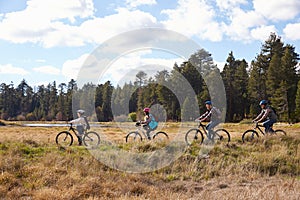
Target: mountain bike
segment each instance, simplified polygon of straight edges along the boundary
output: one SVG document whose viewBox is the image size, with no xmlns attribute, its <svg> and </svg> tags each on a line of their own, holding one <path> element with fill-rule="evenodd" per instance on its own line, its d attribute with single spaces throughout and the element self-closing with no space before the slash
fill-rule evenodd
<svg viewBox="0 0 300 200">
<path fill-rule="evenodd" d="M 73 144 L 73 140 L 74 140 L 72 135 L 71 132 L 77 136 L 80 133 L 77 133 L 75 128 L 74 128 L 72 123 L 70 123 L 69 130 L 67 131 L 63 131 L 58 133 L 55 140 L 57 145 L 64 147 L 70 146 Z M 82 136 L 82 140 L 83 144 L 87 147 L 95 147 L 99 145 L 100 143 L 100 137 L 96 132 L 92 131 L 87 132 L 87 130 L 84 130 L 84 134 Z"/>
<path fill-rule="evenodd" d="M 250 142 L 257 141 L 259 137 L 259 133 L 260 132 L 262 135 L 266 135 L 266 133 L 260 128 L 264 128 L 264 126 L 257 123 L 255 123 L 255 127 L 244 132 L 242 136 L 242 139 L 243 143 L 248 142 Z M 273 135 L 286 135 L 286 132 L 284 130 L 278 129 L 276 130 L 275 130 L 268 134 Z M 259 130 L 259 132 L 258 131 L 256 130 Z"/>
<path fill-rule="evenodd" d="M 206 128 L 206 127 L 200 120 L 196 120 L 196 122 L 199 122 L 198 127 L 199 128 L 193 128 L 188 131 L 185 136 L 185 141 L 187 145 L 191 145 L 193 142 L 197 142 L 201 144 L 202 144 L 204 139 L 204 135 L 206 135 L 206 138 L 208 134 Z M 213 137 L 212 136 L 213 140 L 211 141 L 216 141 L 225 142 L 229 143 L 231 138 L 229 132 L 225 129 L 217 129 L 216 131 L 212 131 Z M 202 132 L 201 130 L 202 128 Z"/>
<path fill-rule="evenodd" d="M 149 140 L 147 136 L 146 130 L 143 127 L 138 121 L 135 125 L 137 127 L 136 131 L 129 132 L 126 136 L 126 142 L 141 141 L 144 139 L 145 140 Z M 165 141 L 169 139 L 168 134 L 162 131 L 160 131 L 155 133 L 154 134 L 152 130 L 149 134 L 151 139 L 156 140 Z"/>
</svg>

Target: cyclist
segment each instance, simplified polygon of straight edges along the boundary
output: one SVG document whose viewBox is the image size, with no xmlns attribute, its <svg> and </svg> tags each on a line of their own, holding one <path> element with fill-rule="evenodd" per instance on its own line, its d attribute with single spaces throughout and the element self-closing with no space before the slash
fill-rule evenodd
<svg viewBox="0 0 300 200">
<path fill-rule="evenodd" d="M 147 136 L 149 140 L 151 139 L 150 134 L 150 132 L 156 129 L 158 125 L 158 123 L 155 118 L 150 112 L 150 108 L 144 108 L 143 111 L 145 115 L 144 120 L 144 121 L 139 122 L 144 125 L 143 126 L 143 127 L 146 131 Z"/>
<path fill-rule="evenodd" d="M 260 113 L 253 121 L 253 122 L 258 123 L 262 122 L 262 124 L 265 128 L 265 133 L 273 133 L 274 131 L 272 128 L 273 124 L 277 122 L 277 115 L 276 115 L 274 110 L 268 105 L 268 101 L 266 100 L 261 100 L 259 104 L 261 108 L 262 109 Z"/>
<path fill-rule="evenodd" d="M 76 128 L 78 132 L 77 136 L 79 145 L 82 145 L 82 137 L 84 133 L 85 128 L 86 129 L 89 129 L 89 124 L 87 120 L 86 116 L 84 116 L 85 111 L 80 109 L 81 110 L 77 110 L 77 114 L 78 118 L 73 120 L 69 121 L 69 123 L 76 124 Z"/>
<path fill-rule="evenodd" d="M 211 101 L 209 100 L 205 102 L 205 104 L 207 111 L 195 120 L 200 120 L 200 122 L 209 121 L 209 122 L 206 126 L 207 132 L 208 130 L 208 135 L 207 135 L 209 140 L 213 140 L 213 136 L 212 132 L 213 128 L 217 126 L 221 121 L 221 113 L 219 109 L 213 106 Z"/>
</svg>

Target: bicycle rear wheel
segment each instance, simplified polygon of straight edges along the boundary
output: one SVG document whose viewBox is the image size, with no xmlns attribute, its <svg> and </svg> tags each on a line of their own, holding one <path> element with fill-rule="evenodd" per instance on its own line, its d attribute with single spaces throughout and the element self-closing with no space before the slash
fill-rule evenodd
<svg viewBox="0 0 300 200">
<path fill-rule="evenodd" d="M 137 131 L 133 131 L 133 132 L 128 133 L 126 137 L 126 142 L 136 142 L 134 141 L 140 142 L 142 141 L 142 137 Z"/>
<path fill-rule="evenodd" d="M 88 133 L 84 134 L 83 138 L 83 142 L 86 147 L 97 147 L 100 143 L 100 137 L 96 132 L 90 131 L 92 132 L 86 132 Z"/>
<path fill-rule="evenodd" d="M 163 142 L 167 141 L 169 138 L 167 134 L 168 133 L 166 133 L 162 131 L 158 131 L 160 132 L 155 133 L 153 137 L 153 141 L 154 139 L 158 141 Z"/>
<path fill-rule="evenodd" d="M 70 132 L 66 131 L 63 131 L 59 133 L 58 134 L 56 137 L 56 144 L 62 147 L 64 147 L 71 146 L 73 142 L 73 137 Z"/>
<path fill-rule="evenodd" d="M 280 136 L 287 135 L 285 131 L 280 129 L 276 130 L 275 129 L 275 134 Z"/>
<path fill-rule="evenodd" d="M 186 133 L 185 137 L 185 141 L 187 145 L 191 145 L 194 142 L 198 142 L 196 143 L 202 144 L 204 138 L 202 132 L 198 129 L 191 129 Z"/>
<path fill-rule="evenodd" d="M 242 139 L 243 143 L 251 142 L 254 143 L 252 142 L 257 142 L 259 137 L 258 133 L 254 130 L 248 130 L 244 132 L 242 136 Z"/>
<path fill-rule="evenodd" d="M 214 140 L 217 141 L 229 143 L 231 138 L 229 132 L 227 130 L 223 129 L 219 129 L 215 131 L 215 133 Z"/>
</svg>

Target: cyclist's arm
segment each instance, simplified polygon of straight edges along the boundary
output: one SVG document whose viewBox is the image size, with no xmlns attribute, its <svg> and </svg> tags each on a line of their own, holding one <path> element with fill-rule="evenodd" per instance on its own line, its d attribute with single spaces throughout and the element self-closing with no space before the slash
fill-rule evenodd
<svg viewBox="0 0 300 200">
<path fill-rule="evenodd" d="M 69 121 L 69 123 L 76 124 L 85 124 L 85 120 L 84 122 L 82 118 L 79 118 Z"/>
<path fill-rule="evenodd" d="M 148 124 L 151 120 L 150 116 L 148 117 L 146 117 L 144 121 L 141 121 L 142 124 Z"/>
<path fill-rule="evenodd" d="M 209 117 L 210 119 L 211 111 L 207 110 L 209 111 L 207 111 L 197 119 L 201 120 L 199 121 L 206 121 Z"/>
<path fill-rule="evenodd" d="M 263 116 L 264 112 L 263 109 L 260 114 L 254 119 L 252 120 L 255 122 L 256 122 L 260 121 L 262 116 Z"/>
<path fill-rule="evenodd" d="M 257 121 L 258 123 L 264 121 L 262 120 L 266 119 L 270 112 L 270 109 L 267 109 L 259 120 Z"/>
</svg>

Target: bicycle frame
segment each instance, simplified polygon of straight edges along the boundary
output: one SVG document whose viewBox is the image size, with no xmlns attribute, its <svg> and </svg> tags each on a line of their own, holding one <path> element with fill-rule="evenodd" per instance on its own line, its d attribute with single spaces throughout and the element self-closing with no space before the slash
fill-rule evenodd
<svg viewBox="0 0 300 200">
<path fill-rule="evenodd" d="M 142 132 L 144 137 L 144 138 L 148 138 L 146 134 L 146 131 L 142 128 L 144 127 L 140 125 L 136 125 L 137 129 L 135 130 L 139 133 Z M 150 136 L 151 137 L 152 137 L 152 133 L 151 132 L 152 132 L 154 131 L 150 131 Z"/>
<path fill-rule="evenodd" d="M 257 130 L 258 129 L 262 135 L 265 135 L 264 131 L 260 128 L 265 126 L 263 126 L 258 124 L 256 124 L 254 128 L 254 130 Z"/>
<path fill-rule="evenodd" d="M 200 129 L 201 127 L 205 135 L 207 135 L 206 125 L 205 127 L 204 123 L 203 125 L 201 121 L 198 121 L 199 125 L 198 123 L 198 128 L 200 132 L 201 130 Z"/>
<path fill-rule="evenodd" d="M 72 131 L 77 137 L 76 129 L 74 128 L 72 123 L 70 123 L 69 131 Z M 85 131 L 84 129 L 84 133 L 85 135 Z"/>
</svg>

